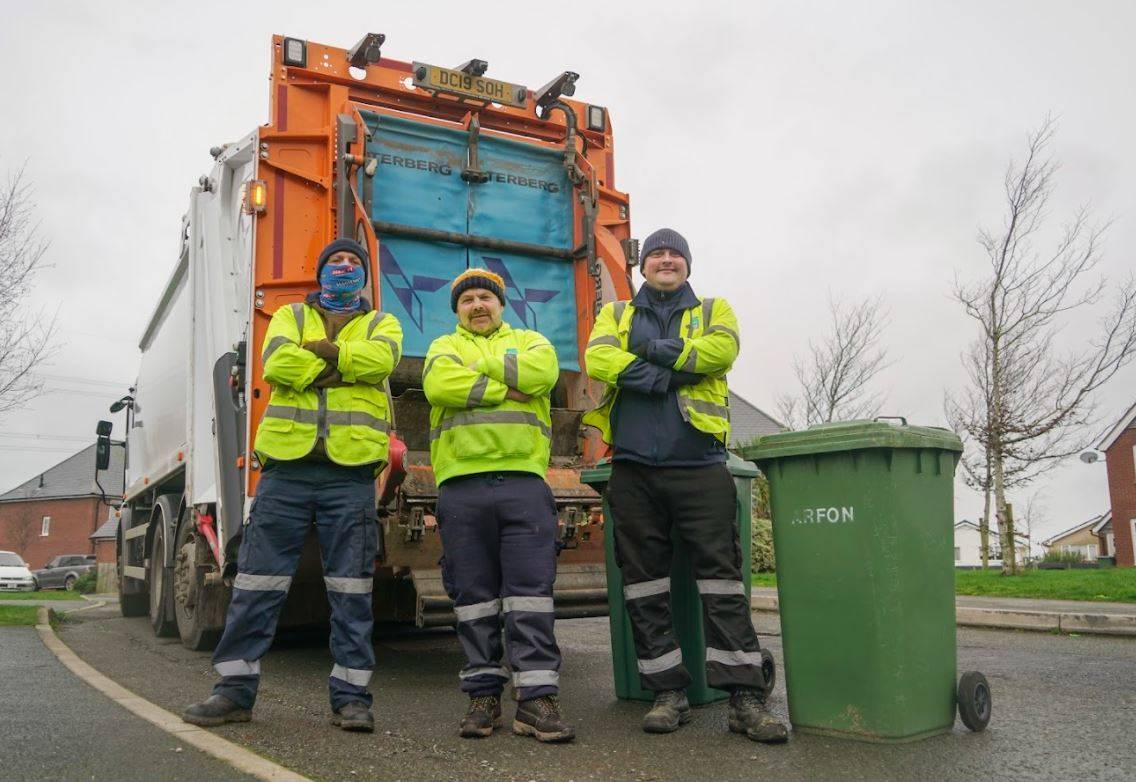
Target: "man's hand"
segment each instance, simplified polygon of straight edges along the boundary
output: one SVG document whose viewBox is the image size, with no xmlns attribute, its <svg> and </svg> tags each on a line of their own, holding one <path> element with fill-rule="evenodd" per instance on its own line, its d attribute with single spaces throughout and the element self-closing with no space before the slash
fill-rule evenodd
<svg viewBox="0 0 1136 782">
<path fill-rule="evenodd" d="M 522 402 L 522 403 L 531 401 L 532 397 L 517 390 L 509 387 L 506 393 L 506 398 L 515 401 Z"/>
<path fill-rule="evenodd" d="M 333 365 L 337 365 L 339 354 L 339 348 L 326 338 L 318 341 L 310 341 L 303 343 L 302 347 L 311 352 Z"/>
</svg>

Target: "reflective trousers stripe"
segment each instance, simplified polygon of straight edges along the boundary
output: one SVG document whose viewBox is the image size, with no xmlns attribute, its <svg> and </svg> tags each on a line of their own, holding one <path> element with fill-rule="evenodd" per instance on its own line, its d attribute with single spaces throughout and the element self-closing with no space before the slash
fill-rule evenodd
<svg viewBox="0 0 1136 782">
<path fill-rule="evenodd" d="M 222 676 L 235 676 L 260 675 L 260 664 L 259 660 L 250 661 L 240 660 L 229 660 L 215 663 L 214 668 L 217 673 Z"/>
<path fill-rule="evenodd" d="M 438 426 L 431 429 L 430 436 L 431 441 L 438 439 L 444 432 L 457 427 L 472 425 L 493 424 L 522 424 L 538 427 L 545 437 L 551 438 L 552 434 L 551 427 L 543 422 L 535 413 L 520 410 L 504 411 L 495 410 L 491 411 L 465 410 L 443 420 Z"/>
<path fill-rule="evenodd" d="M 478 676 L 487 675 L 495 676 L 507 680 L 509 677 L 509 673 L 504 667 L 496 666 L 485 666 L 467 669 L 460 672 L 459 677 L 464 680 Z"/>
<path fill-rule="evenodd" d="M 760 666 L 762 661 L 760 652 L 729 651 L 711 647 L 707 647 L 706 652 L 706 661 L 718 663 L 731 666 L 738 666 L 749 665 Z"/>
<path fill-rule="evenodd" d="M 293 577 L 286 575 L 262 575 L 243 573 L 238 573 L 234 581 L 234 588 L 249 591 L 288 591 Z"/>
<path fill-rule="evenodd" d="M 506 613 L 513 611 L 521 611 L 543 613 L 552 613 L 554 610 L 554 602 L 552 597 L 535 597 L 513 596 L 511 597 L 505 597 L 502 602 L 503 611 Z"/>
<path fill-rule="evenodd" d="M 624 585 L 624 595 L 625 601 L 627 601 L 649 596 L 669 593 L 671 585 L 670 578 L 666 577 L 664 578 L 633 584 Z"/>
<path fill-rule="evenodd" d="M 696 581 L 698 592 L 702 595 L 745 595 L 745 588 L 743 582 L 739 581 L 718 579 L 699 579 Z"/>
<path fill-rule="evenodd" d="M 552 670 L 532 670 L 530 671 L 515 671 L 513 674 L 513 683 L 515 687 L 558 686 L 559 682 L 559 672 Z"/>
<path fill-rule="evenodd" d="M 373 587 L 373 578 L 325 577 L 325 584 L 327 592 L 334 592 L 348 594 L 371 594 Z"/>
<path fill-rule="evenodd" d="M 339 664 L 335 664 L 332 669 L 331 676 L 356 686 L 365 687 L 369 684 L 373 673 L 371 670 L 348 668 Z"/>
<path fill-rule="evenodd" d="M 637 659 L 637 665 L 639 673 L 648 675 L 655 674 L 683 664 L 681 649 L 676 649 L 653 659 Z"/>
<path fill-rule="evenodd" d="M 455 606 L 454 609 L 458 622 L 466 622 L 488 617 L 500 615 L 501 609 L 501 599 L 494 600 L 463 606 Z"/>
</svg>

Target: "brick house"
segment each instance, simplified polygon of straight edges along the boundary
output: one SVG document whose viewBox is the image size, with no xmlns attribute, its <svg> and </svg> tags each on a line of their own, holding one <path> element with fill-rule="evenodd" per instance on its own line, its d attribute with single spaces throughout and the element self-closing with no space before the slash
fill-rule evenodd
<svg viewBox="0 0 1136 782">
<path fill-rule="evenodd" d="M 1117 566 L 1133 567 L 1136 563 L 1136 549 L 1133 544 L 1136 537 L 1136 403 L 1116 423 L 1096 447 L 1105 454 L 1111 509 L 1111 535 L 1116 550 L 1109 555 L 1115 556 Z"/>
<path fill-rule="evenodd" d="M 103 502 L 95 482 L 95 444 L 86 448 L 16 487 L 0 495 L 0 549 L 15 551 L 34 569 L 41 567 L 54 556 L 68 554 L 95 554 L 95 543 L 90 537 L 106 521 L 111 508 Z M 111 450 L 111 464 L 109 470 L 99 472 L 99 480 L 110 502 L 120 500 L 123 490 L 124 447 L 122 443 L 115 443 Z"/>
</svg>

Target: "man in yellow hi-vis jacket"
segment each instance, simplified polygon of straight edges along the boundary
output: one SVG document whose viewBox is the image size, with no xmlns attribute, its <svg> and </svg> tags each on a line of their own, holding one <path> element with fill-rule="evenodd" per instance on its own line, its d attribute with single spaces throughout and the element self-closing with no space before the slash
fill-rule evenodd
<svg viewBox="0 0 1136 782">
<path fill-rule="evenodd" d="M 512 328 L 501 320 L 506 295 L 502 278 L 488 270 L 473 268 L 458 276 L 451 286 L 451 305 L 459 319 L 456 331 L 433 340 L 424 363 L 423 388 L 431 404 L 431 459 L 439 490 L 435 516 L 443 546 L 443 578 L 455 607 L 458 634 L 468 660 L 460 675 L 462 691 L 470 696 L 469 708 L 460 725 L 460 735 L 470 738 L 489 736 L 501 719 L 500 695 L 509 676 L 503 664 L 502 613 L 506 627 L 513 682 L 520 698 L 512 730 L 545 741 L 568 741 L 575 733 L 561 715 L 558 703 L 560 656 L 553 629 L 557 516 L 553 496 L 545 480 L 551 445 L 550 393 L 558 379 L 558 363 L 552 344 L 538 332 Z"/>
<path fill-rule="evenodd" d="M 729 728 L 762 743 L 786 741 L 787 729 L 765 708 L 760 649 L 750 618 L 737 535 L 735 484 L 725 465 L 729 433 L 728 387 L 725 378 L 739 351 L 738 324 L 726 300 L 696 297 L 688 282 L 691 256 L 687 242 L 677 231 L 662 229 L 648 236 L 642 247 L 641 267 L 646 283 L 631 301 L 605 304 L 598 316 L 585 353 L 586 373 L 609 386 L 600 407 L 586 415 L 583 422 L 599 427 L 605 441 L 613 445 L 613 466 L 605 496 L 612 515 L 616 553 L 625 584 L 624 597 L 633 628 L 641 683 L 657 696 L 642 725 L 646 732 L 670 733 L 691 718 L 685 690 L 690 681 L 672 625 L 670 610 L 671 531 L 676 530 L 689 552 L 702 601 L 705 626 L 707 679 L 710 686 L 730 691 Z"/>
<path fill-rule="evenodd" d="M 262 348 L 264 378 L 273 390 L 253 444 L 263 470 L 242 536 L 236 578 L 224 632 L 213 656 L 214 667 L 222 677 L 210 698 L 185 710 L 185 721 L 206 726 L 249 720 L 259 681 L 260 658 L 267 652 L 310 526 L 315 523 L 322 555 L 326 589 L 331 611 L 331 647 L 334 663 L 329 680 L 333 724 L 354 731 L 373 731 L 372 698 L 367 689 L 374 666 L 371 595 L 377 544 L 374 477 L 388 455 L 390 415 L 383 384 L 400 359 L 402 331 L 394 316 L 374 311 L 362 294 L 369 264 L 366 250 L 350 238 L 331 242 L 319 256 L 317 278 L 321 287 L 303 302 L 282 306 L 273 314 Z"/>
</svg>

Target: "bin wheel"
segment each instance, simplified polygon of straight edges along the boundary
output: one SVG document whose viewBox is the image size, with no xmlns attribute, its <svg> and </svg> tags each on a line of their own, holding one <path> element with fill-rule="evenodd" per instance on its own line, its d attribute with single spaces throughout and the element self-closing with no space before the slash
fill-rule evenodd
<svg viewBox="0 0 1136 782">
<path fill-rule="evenodd" d="M 766 649 L 761 649 L 761 667 L 763 678 L 762 692 L 767 696 L 773 691 L 776 681 L 776 667 L 774 659 L 771 653 Z"/>
<path fill-rule="evenodd" d="M 958 685 L 957 696 L 958 710 L 961 719 L 968 729 L 976 732 L 984 730 L 990 721 L 992 709 L 992 699 L 988 682 L 982 673 L 974 671 L 969 671 L 962 674 Z"/>
</svg>

